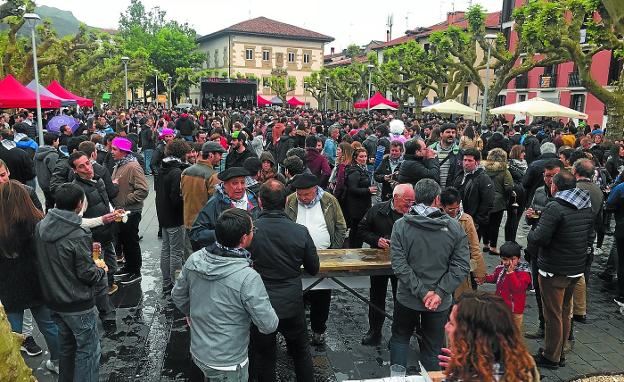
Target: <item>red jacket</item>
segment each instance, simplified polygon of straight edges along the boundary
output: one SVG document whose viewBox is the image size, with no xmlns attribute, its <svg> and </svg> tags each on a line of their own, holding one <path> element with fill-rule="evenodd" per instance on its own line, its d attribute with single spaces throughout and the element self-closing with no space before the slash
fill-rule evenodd
<svg viewBox="0 0 624 382">
<path fill-rule="evenodd" d="M 496 283 L 496 293 L 502 297 L 514 314 L 523 314 L 525 306 L 526 296 L 526 291 L 531 283 L 531 277 L 530 273 L 524 270 L 516 268 L 514 272 L 510 274 L 505 274 L 500 277 L 502 272 L 506 269 L 502 264 L 496 267 L 494 273 L 486 276 L 486 282 L 491 283 Z"/>
</svg>

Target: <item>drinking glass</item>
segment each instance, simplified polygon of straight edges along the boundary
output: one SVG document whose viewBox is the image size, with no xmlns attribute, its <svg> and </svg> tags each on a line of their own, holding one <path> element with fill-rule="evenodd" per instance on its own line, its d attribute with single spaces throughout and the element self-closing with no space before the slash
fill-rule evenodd
<svg viewBox="0 0 624 382">
<path fill-rule="evenodd" d="M 396 381 L 403 381 L 405 380 L 406 372 L 406 368 L 401 365 L 395 364 L 390 366 L 390 376 L 393 382 Z"/>
</svg>

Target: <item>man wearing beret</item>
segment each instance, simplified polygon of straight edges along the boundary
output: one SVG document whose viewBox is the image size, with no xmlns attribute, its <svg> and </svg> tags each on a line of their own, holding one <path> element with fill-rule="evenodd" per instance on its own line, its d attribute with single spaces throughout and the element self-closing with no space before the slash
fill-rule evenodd
<svg viewBox="0 0 624 382">
<path fill-rule="evenodd" d="M 243 167 L 244 162 L 247 158 L 252 157 L 256 157 L 255 153 L 247 149 L 246 144 L 246 140 L 247 138 L 245 133 L 241 131 L 235 131 L 232 135 L 231 143 L 231 147 L 230 151 L 226 157 L 225 162 L 225 168 L 228 169 L 232 167 Z"/>
<path fill-rule="evenodd" d="M 192 226 L 190 233 L 191 242 L 194 249 L 201 248 L 214 243 L 215 239 L 215 223 L 219 215 L 224 211 L 230 208 L 238 208 L 248 211 L 252 216 L 255 219 L 260 212 L 256 195 L 246 187 L 245 177 L 249 175 L 248 171 L 242 167 L 231 167 L 218 174 L 218 179 L 224 182 L 215 186 L 215 193 L 208 201 L 199 213 Z"/>
<path fill-rule="evenodd" d="M 286 207 L 286 214 L 295 222 L 307 227 L 317 249 L 342 248 L 347 229 L 345 220 L 340 206 L 335 197 L 318 186 L 318 178 L 311 174 L 303 173 L 293 178 L 290 186 L 297 191 L 288 197 Z M 324 341 L 323 335 L 326 329 L 326 322 L 328 317 L 331 300 L 331 289 L 325 290 L 313 290 L 308 293 L 307 297 L 310 302 L 310 314 L 311 328 L 313 332 L 312 339 L 312 345 L 321 345 Z"/>
</svg>

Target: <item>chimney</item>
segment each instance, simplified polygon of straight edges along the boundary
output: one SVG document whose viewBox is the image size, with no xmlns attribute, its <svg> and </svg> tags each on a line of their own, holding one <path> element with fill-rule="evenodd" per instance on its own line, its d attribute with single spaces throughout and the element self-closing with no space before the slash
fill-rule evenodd
<svg viewBox="0 0 624 382">
<path fill-rule="evenodd" d="M 391 33 L 389 29 L 388 28 L 386 32 L 387 38 L 386 42 L 387 41 L 390 41 L 391 39 Z"/>
<path fill-rule="evenodd" d="M 461 11 L 455 11 L 451 12 L 448 12 L 447 15 L 447 24 L 450 25 L 454 24 L 454 23 L 463 18 L 464 18 L 465 14 L 465 12 Z"/>
<path fill-rule="evenodd" d="M 331 47 L 330 49 L 330 53 L 332 56 L 335 52 L 335 47 Z"/>
</svg>

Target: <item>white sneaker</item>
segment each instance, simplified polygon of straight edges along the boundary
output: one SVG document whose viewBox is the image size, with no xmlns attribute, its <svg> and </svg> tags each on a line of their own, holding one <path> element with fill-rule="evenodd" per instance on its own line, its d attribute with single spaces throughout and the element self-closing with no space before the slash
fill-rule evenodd
<svg viewBox="0 0 624 382">
<path fill-rule="evenodd" d="M 58 375 L 59 373 L 59 365 L 51 360 L 47 360 L 45 363 L 45 367 L 51 372 Z"/>
</svg>

